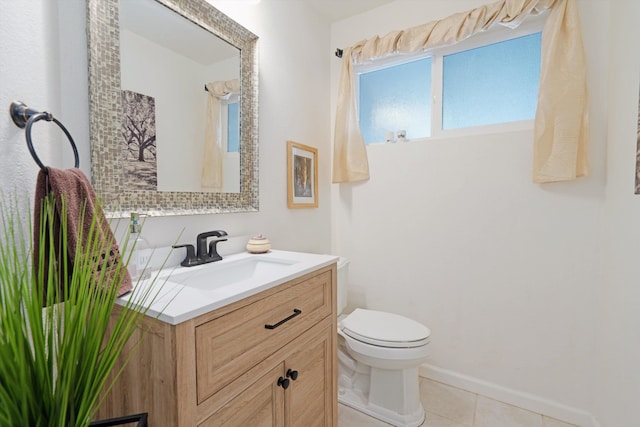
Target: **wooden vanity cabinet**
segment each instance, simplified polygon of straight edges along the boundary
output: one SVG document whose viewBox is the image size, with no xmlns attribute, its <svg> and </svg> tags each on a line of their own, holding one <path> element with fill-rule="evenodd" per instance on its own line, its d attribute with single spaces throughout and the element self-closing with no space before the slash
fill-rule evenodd
<svg viewBox="0 0 640 427">
<path fill-rule="evenodd" d="M 146 330 L 139 347 L 100 409 L 99 419 L 143 412 L 149 413 L 149 426 L 207 427 L 212 426 L 312 426 L 337 427 L 336 294 L 336 265 L 332 264 L 286 283 L 177 325 L 170 325 L 156 319 L 145 318 L 144 326 Z"/>
</svg>

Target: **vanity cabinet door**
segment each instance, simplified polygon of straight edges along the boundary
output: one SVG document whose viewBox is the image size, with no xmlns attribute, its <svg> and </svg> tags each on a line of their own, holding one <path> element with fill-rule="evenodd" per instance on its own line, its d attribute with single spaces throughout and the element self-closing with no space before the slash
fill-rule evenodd
<svg viewBox="0 0 640 427">
<path fill-rule="evenodd" d="M 278 385 L 278 379 L 284 376 L 284 365 L 280 364 L 260 378 L 204 421 L 197 427 L 216 427 L 220 426 L 231 427 L 284 427 L 284 389 Z"/>
<path fill-rule="evenodd" d="M 300 349 L 285 359 L 285 375 L 291 380 L 290 385 L 285 392 L 285 427 L 333 427 L 334 396 L 332 375 L 334 375 L 332 367 L 333 358 L 332 351 L 332 342 L 331 327 L 323 329 L 309 344 L 299 347 Z"/>
</svg>

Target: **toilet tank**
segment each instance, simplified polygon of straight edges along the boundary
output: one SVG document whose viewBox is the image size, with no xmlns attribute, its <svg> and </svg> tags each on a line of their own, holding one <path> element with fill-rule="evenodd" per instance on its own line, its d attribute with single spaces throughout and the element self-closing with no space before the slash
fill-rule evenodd
<svg viewBox="0 0 640 427">
<path fill-rule="evenodd" d="M 348 270 L 349 261 L 345 258 L 340 257 L 337 264 L 337 314 L 340 315 L 343 311 L 347 304 Z"/>
</svg>

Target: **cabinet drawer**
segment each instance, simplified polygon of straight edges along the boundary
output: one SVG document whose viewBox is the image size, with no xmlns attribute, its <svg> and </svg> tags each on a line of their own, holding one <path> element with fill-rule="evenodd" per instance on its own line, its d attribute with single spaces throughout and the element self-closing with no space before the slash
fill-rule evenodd
<svg viewBox="0 0 640 427">
<path fill-rule="evenodd" d="M 286 344 L 331 313 L 332 305 L 332 276 L 331 271 L 326 271 L 300 283 L 264 298 L 196 327 L 196 371 L 198 404 L 202 402 L 246 371 Z M 264 327 L 268 324 L 271 328 Z"/>
</svg>

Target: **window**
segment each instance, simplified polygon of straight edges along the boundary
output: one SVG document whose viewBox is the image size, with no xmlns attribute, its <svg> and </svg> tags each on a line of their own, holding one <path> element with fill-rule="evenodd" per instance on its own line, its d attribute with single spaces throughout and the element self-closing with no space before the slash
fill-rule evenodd
<svg viewBox="0 0 640 427">
<path fill-rule="evenodd" d="M 443 60 L 442 109 L 442 129 L 451 129 L 533 119 L 535 115 L 539 82 L 540 62 L 541 32 L 530 35 L 444 56 Z"/>
<path fill-rule="evenodd" d="M 240 139 L 239 130 L 239 120 L 238 101 L 227 104 L 227 152 L 239 152 Z"/>
<path fill-rule="evenodd" d="M 378 65 L 374 68 L 370 65 L 358 67 L 358 112 L 361 131 L 366 144 L 382 142 L 390 132 L 406 131 L 406 139 L 413 139 L 445 135 L 462 130 L 469 132 L 480 126 L 501 125 L 508 123 L 534 120 L 537 103 L 540 68 L 541 35 L 538 24 L 534 29 L 522 29 L 515 38 L 505 40 L 505 31 L 497 31 L 493 34 L 480 35 L 454 46 L 434 50 L 420 58 L 414 58 L 409 62 Z M 513 38 L 513 29 L 509 36 Z"/>
<path fill-rule="evenodd" d="M 385 134 L 390 131 L 410 129 L 413 136 L 418 138 L 430 136 L 431 96 L 431 57 L 360 74 L 359 85 L 360 126 L 364 139 L 367 143 L 384 141 Z"/>
</svg>

